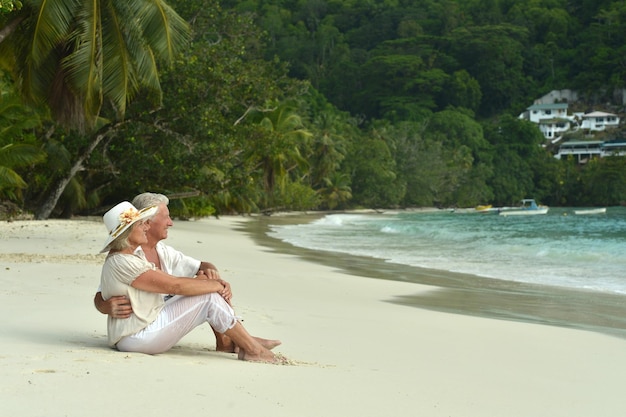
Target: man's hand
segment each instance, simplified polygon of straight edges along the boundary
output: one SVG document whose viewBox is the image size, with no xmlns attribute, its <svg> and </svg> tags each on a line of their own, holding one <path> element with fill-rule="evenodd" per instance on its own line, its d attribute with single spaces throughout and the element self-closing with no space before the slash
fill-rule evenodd
<svg viewBox="0 0 626 417">
<path fill-rule="evenodd" d="M 220 278 L 219 270 L 207 268 L 205 269 L 200 269 L 197 274 L 203 273 L 206 277 L 208 279 L 212 279 L 219 280 Z"/>
<path fill-rule="evenodd" d="M 106 314 L 114 318 L 123 319 L 130 317 L 132 313 L 132 307 L 129 299 L 125 296 L 114 296 L 105 301 L 99 291 L 94 298 L 94 303 L 96 307 L 101 313 Z"/>
<path fill-rule="evenodd" d="M 104 302 L 109 303 L 111 312 L 110 311 L 109 315 L 114 318 L 123 319 L 129 318 L 133 311 L 131 304 L 129 299 L 125 296 L 113 296 Z"/>
</svg>

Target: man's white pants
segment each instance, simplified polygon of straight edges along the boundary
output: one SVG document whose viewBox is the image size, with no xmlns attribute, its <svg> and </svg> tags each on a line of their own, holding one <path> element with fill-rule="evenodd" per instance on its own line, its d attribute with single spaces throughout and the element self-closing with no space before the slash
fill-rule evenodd
<svg viewBox="0 0 626 417">
<path fill-rule="evenodd" d="M 234 311 L 219 294 L 213 293 L 195 296 L 175 296 L 168 300 L 155 321 L 137 333 L 123 338 L 116 344 L 118 350 L 126 352 L 139 352 L 149 354 L 156 354 L 164 352 L 170 349 L 183 337 L 196 327 L 207 321 L 216 332 L 223 333 L 234 326 L 237 321 Z"/>
</svg>

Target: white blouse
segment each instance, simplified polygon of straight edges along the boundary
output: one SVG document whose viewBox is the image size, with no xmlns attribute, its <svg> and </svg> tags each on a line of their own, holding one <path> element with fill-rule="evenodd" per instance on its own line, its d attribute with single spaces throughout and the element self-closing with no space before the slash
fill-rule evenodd
<svg viewBox="0 0 626 417">
<path fill-rule="evenodd" d="M 162 294 L 149 292 L 137 289 L 131 286 L 135 279 L 146 271 L 155 269 L 154 265 L 141 256 L 130 254 L 115 253 L 108 255 L 103 266 L 101 276 L 101 285 L 102 295 L 105 300 L 110 297 L 124 295 L 130 300 L 133 312 L 129 318 L 123 319 L 118 319 L 108 316 L 108 342 L 112 347 L 122 338 L 140 331 L 154 321 L 164 306 L 164 302 Z"/>
</svg>

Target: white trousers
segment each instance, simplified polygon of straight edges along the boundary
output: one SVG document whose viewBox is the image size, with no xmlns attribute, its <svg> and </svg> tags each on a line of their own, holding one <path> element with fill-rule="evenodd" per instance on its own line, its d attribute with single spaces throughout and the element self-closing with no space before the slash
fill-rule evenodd
<svg viewBox="0 0 626 417">
<path fill-rule="evenodd" d="M 207 322 L 220 334 L 235 326 L 237 319 L 233 310 L 219 294 L 214 293 L 194 296 L 175 296 L 168 300 L 155 321 L 137 333 L 123 338 L 116 344 L 118 350 L 126 352 L 139 352 L 149 354 L 156 354 L 164 352 L 172 348 L 176 343 L 197 326 Z"/>
</svg>

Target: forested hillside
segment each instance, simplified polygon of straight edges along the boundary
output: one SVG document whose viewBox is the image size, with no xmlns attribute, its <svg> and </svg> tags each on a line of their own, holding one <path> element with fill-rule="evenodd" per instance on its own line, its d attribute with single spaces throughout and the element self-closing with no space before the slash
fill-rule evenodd
<svg viewBox="0 0 626 417">
<path fill-rule="evenodd" d="M 576 89 L 582 101 L 569 104 L 583 110 L 606 110 L 624 116 L 623 90 L 626 86 L 626 5 L 623 1 L 509 0 L 296 0 L 253 1 L 176 0 L 164 2 L 98 0 L 100 15 L 82 5 L 56 0 L 0 9 L 0 200 L 10 201 L 40 217 L 95 213 L 108 205 L 146 190 L 184 197 L 173 199 L 172 210 L 182 216 L 293 210 L 438 206 L 510 205 L 527 196 L 549 205 L 616 205 L 626 201 L 626 158 L 608 157 L 580 166 L 572 160 L 555 160 L 536 125 L 516 117 L 538 98 L 555 89 Z M 620 128 L 605 134 L 608 139 L 626 137 Z M 128 25 L 110 26 L 112 21 L 128 21 Z"/>
<path fill-rule="evenodd" d="M 452 106 L 470 110 L 483 120 L 509 110 L 518 114 L 529 105 L 529 101 L 553 89 L 567 88 L 580 91 L 592 102 L 603 103 L 612 99 L 613 88 L 624 88 L 626 41 L 625 5 L 620 1 L 498 0 L 434 0 L 370 1 L 313 0 L 303 1 L 225 1 L 223 6 L 257 14 L 256 22 L 267 32 L 268 41 L 264 55 L 268 59 L 277 56 L 291 64 L 290 75 L 307 80 L 340 109 L 371 118 L 397 120 L 416 120 Z"/>
</svg>

